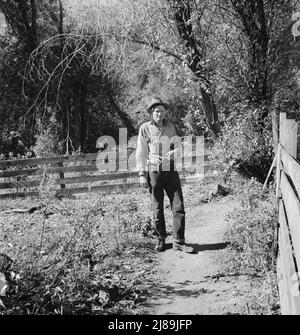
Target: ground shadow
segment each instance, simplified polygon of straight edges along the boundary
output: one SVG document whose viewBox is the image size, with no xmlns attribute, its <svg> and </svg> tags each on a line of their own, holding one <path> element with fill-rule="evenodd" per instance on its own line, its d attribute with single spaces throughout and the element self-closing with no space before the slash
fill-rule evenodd
<svg viewBox="0 0 300 335">
<path fill-rule="evenodd" d="M 231 242 L 222 242 L 222 243 L 204 244 L 195 244 L 189 243 L 187 244 L 193 247 L 195 251 L 194 253 L 211 250 L 221 250 L 226 248 L 230 243 Z M 166 243 L 165 247 L 167 249 L 165 250 L 172 249 L 172 243 Z"/>
<path fill-rule="evenodd" d="M 209 251 L 217 250 L 221 250 L 227 248 L 230 243 L 231 242 L 222 242 L 222 243 L 204 244 L 188 244 L 194 248 L 196 253 L 211 250 Z"/>
<path fill-rule="evenodd" d="M 200 287 L 191 289 L 189 280 L 182 283 L 178 283 L 173 286 L 150 281 L 152 280 L 147 280 L 145 283 L 147 287 L 147 295 L 146 293 L 147 299 L 151 297 L 151 301 L 147 300 L 140 305 L 141 310 L 141 314 L 146 314 L 150 312 L 149 309 L 147 313 L 146 309 L 150 308 L 151 310 L 155 308 L 160 305 L 162 299 L 166 299 L 169 301 L 163 303 L 170 305 L 179 297 L 186 298 L 193 298 L 197 299 L 201 295 L 210 294 L 216 291 L 207 289 L 204 287 Z M 155 292 L 155 294 L 152 293 Z"/>
<path fill-rule="evenodd" d="M 172 249 L 173 245 L 172 243 L 166 243 L 165 245 L 165 249 L 168 250 L 168 249 Z"/>
</svg>

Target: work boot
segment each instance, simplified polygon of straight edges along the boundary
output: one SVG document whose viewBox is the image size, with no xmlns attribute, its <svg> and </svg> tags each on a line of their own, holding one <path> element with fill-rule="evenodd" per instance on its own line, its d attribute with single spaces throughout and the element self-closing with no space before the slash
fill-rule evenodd
<svg viewBox="0 0 300 335">
<path fill-rule="evenodd" d="M 157 251 L 162 252 L 166 250 L 165 241 L 165 239 L 159 239 L 155 249 Z"/>
<path fill-rule="evenodd" d="M 195 252 L 194 248 L 186 244 L 184 243 L 186 242 L 173 242 L 173 250 L 184 251 L 182 252 L 189 253 L 193 253 Z"/>
</svg>

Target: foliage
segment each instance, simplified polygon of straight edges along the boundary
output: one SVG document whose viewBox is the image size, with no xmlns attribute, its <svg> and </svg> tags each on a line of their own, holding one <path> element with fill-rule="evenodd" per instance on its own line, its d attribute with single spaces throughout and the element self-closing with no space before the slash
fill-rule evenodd
<svg viewBox="0 0 300 335">
<path fill-rule="evenodd" d="M 21 98 L 20 93 L 22 90 L 22 81 L 18 73 L 24 68 L 25 64 L 23 57 L 23 51 L 22 47 L 8 37 L 0 37 L 0 91 L 0 149 L 1 153 L 7 156 L 11 152 L 23 155 L 28 149 L 32 140 L 30 129 L 31 125 L 30 123 L 25 123 L 23 117 L 26 111 L 27 101 Z"/>
<path fill-rule="evenodd" d="M 62 129 L 60 139 L 65 145 L 64 151 L 94 151 L 97 138 L 103 134 L 117 137 L 117 127 L 126 126 L 131 136 L 142 122 L 146 120 L 144 98 L 152 94 L 158 94 L 170 101 L 172 108 L 172 117 L 182 133 L 205 134 L 210 137 L 210 131 L 219 132 L 218 117 L 225 123 L 229 115 L 236 116 L 235 109 L 249 104 L 249 110 L 243 107 L 240 111 L 247 115 L 254 108 L 258 109 L 260 116 L 259 123 L 268 129 L 268 119 L 271 112 L 277 113 L 282 110 L 282 100 L 291 100 L 296 107 L 298 99 L 296 92 L 289 89 L 295 84 L 292 59 L 295 55 L 289 23 L 293 8 L 286 0 L 275 3 L 271 1 L 233 1 L 223 4 L 216 0 L 196 1 L 163 1 L 96 1 L 25 1 L 22 6 L 13 0 L 5 7 L 5 1 L 0 1 L 0 5 L 8 25 L 6 35 L 2 36 L 1 55 L 2 53 L 0 106 L 3 129 L 0 143 L 2 152 L 16 151 L 23 154 L 35 141 L 36 122 L 50 107 Z M 14 131 L 20 135 L 24 148 L 16 147 L 6 141 L 6 131 Z M 283 104 L 286 110 L 289 104 Z"/>
<path fill-rule="evenodd" d="M 8 28 L 4 36 L 0 36 L 1 41 L 0 88 L 1 86 L 0 107 L 3 129 L 3 138 L 0 142 L 4 152 L 14 151 L 20 153 L 21 148 L 11 146 L 6 140 L 5 131 L 14 131 L 21 135 L 21 139 L 25 146 L 22 153 L 36 142 L 36 133 L 40 133 L 39 126 L 35 123 L 51 110 L 60 126 L 61 132 L 59 140 L 65 145 L 64 151 L 76 151 L 80 148 L 84 151 L 96 151 L 95 145 L 97 138 L 105 132 L 106 135 L 116 135 L 118 126 L 127 126 L 129 134 L 133 132 L 131 121 L 126 114 L 120 108 L 116 100 L 118 88 L 118 82 L 116 77 L 112 78 L 106 70 L 103 58 L 106 50 L 101 50 L 101 39 L 97 39 L 91 31 L 86 31 L 84 36 L 76 35 L 73 29 L 74 25 L 64 9 L 62 1 L 41 2 L 27 1 L 22 5 L 16 1 L 11 1 L 8 7 L 0 0 L 0 8 L 4 13 Z M 96 53 L 92 52 L 99 41 L 100 45 Z"/>
<path fill-rule="evenodd" d="M 213 163 L 217 164 L 222 170 L 226 170 L 231 166 L 246 174 L 250 177 L 258 178 L 262 182 L 264 181 L 269 170 L 273 159 L 272 152 L 272 140 L 271 123 L 269 120 L 269 129 L 259 127 L 260 110 L 255 109 L 249 110 L 248 106 L 238 105 L 236 110 L 231 111 L 231 117 L 227 118 L 220 137 L 212 149 L 211 159 Z M 247 110 L 248 114 L 245 113 Z"/>
<path fill-rule="evenodd" d="M 150 60 L 143 52 L 135 53 L 135 61 L 130 64 L 123 73 L 121 78 L 124 83 L 124 97 L 122 100 L 122 106 L 129 111 L 128 113 L 135 122 L 137 128 L 144 122 L 149 120 L 149 116 L 146 111 L 149 101 L 149 97 L 156 95 L 160 97 L 170 105 L 170 117 L 181 134 L 191 134 L 200 135 L 205 130 L 208 134 L 208 129 L 205 124 L 203 115 L 199 107 L 199 102 L 198 85 L 194 80 L 188 69 L 174 66 L 172 59 L 164 57 L 163 55 L 157 55 Z"/>
<path fill-rule="evenodd" d="M 211 57 L 214 61 L 213 65 L 216 69 L 213 79 L 215 85 L 220 113 L 224 113 L 227 118 L 238 105 L 249 105 L 249 110 L 258 109 L 258 128 L 269 128 L 270 119 L 272 114 L 273 147 L 275 152 L 278 144 L 278 116 L 281 111 L 288 112 L 288 105 L 297 105 L 298 95 L 294 67 L 298 48 L 291 33 L 291 18 L 294 11 L 294 4 L 286 0 L 276 2 L 260 0 L 250 1 L 232 1 L 219 5 L 220 10 L 216 14 L 219 18 L 219 23 L 217 27 L 217 34 L 212 35 L 211 44 L 219 47 L 211 49 Z M 248 114 L 246 107 L 243 113 Z"/>
<path fill-rule="evenodd" d="M 60 140 L 61 136 L 60 137 L 61 131 L 61 125 L 57 121 L 53 113 L 46 122 L 39 119 L 37 121 L 37 125 L 38 131 L 35 136 L 36 142 L 35 140 L 35 145 L 30 148 L 36 157 L 43 157 L 52 156 L 56 155 L 63 154 L 63 144 Z"/>
<path fill-rule="evenodd" d="M 215 7 L 212 1 L 197 2 L 191 1 L 164 1 L 160 0 L 152 1 L 144 0 L 139 2 L 125 1 L 120 2 L 112 1 L 108 4 L 101 1 L 92 1 L 89 7 L 72 2 L 72 15 L 78 17 L 78 11 L 85 7 L 83 15 L 79 15 L 77 22 L 79 32 L 83 27 L 87 29 L 93 26 L 101 36 L 107 49 L 109 66 L 122 75 L 128 76 L 125 81 L 130 80 L 131 74 L 128 67 L 138 72 L 135 80 L 128 83 L 138 91 L 147 95 L 155 76 L 159 84 L 161 78 L 157 72 L 158 68 L 164 73 L 167 67 L 169 79 L 163 82 L 160 87 L 163 91 L 172 96 L 176 90 L 180 91 L 183 81 L 185 93 L 192 92 L 193 96 L 189 95 L 188 100 L 185 104 L 188 109 L 192 104 L 194 109 L 198 111 L 206 127 L 213 131 L 217 121 L 217 114 L 214 104 L 214 99 L 210 79 L 210 73 L 214 69 L 207 66 L 206 53 L 206 45 L 209 35 L 214 31 L 210 20 Z M 132 108 L 131 104 L 136 105 L 143 104 L 138 94 L 128 96 L 126 90 L 123 96 L 128 97 L 128 109 Z M 101 20 L 94 14 L 96 10 L 102 13 Z M 157 92 L 155 86 L 152 94 Z M 180 102 L 179 106 L 178 117 L 180 114 Z M 148 88 L 144 86 L 149 83 Z M 197 96 L 197 100 L 192 98 Z"/>
<path fill-rule="evenodd" d="M 229 228 L 226 234 L 226 238 L 230 243 L 230 251 L 226 258 L 226 267 L 228 272 L 238 275 L 247 275 L 253 282 L 248 306 L 249 310 L 249 314 L 264 315 L 278 314 L 279 310 L 279 298 L 275 259 L 274 256 L 274 229 L 278 218 L 277 201 L 275 195 L 275 187 L 271 184 L 267 190 L 262 195 L 262 189 L 263 185 L 253 178 L 249 180 L 234 173 L 228 182 L 228 186 L 234 191 L 241 204 L 241 208 L 234 211 L 227 216 Z"/>
<path fill-rule="evenodd" d="M 149 270 L 154 259 L 148 248 L 153 249 L 152 238 L 145 240 L 144 236 L 151 236 L 151 232 L 144 227 L 148 219 L 143 202 L 137 202 L 131 195 L 119 194 L 109 196 L 97 195 L 86 196 L 79 200 L 70 198 L 60 201 L 50 191 L 41 193 L 40 199 L 27 199 L 22 203 L 35 201 L 42 205 L 40 213 L 28 215 L 20 215 L 18 222 L 11 216 L 6 223 L 2 222 L 3 232 L 0 243 L 2 252 L 11 255 L 14 261 L 14 272 L 18 274 L 19 279 L 10 281 L 10 292 L 7 297 L 2 299 L 6 308 L 1 314 L 81 314 L 134 313 L 133 311 L 140 302 L 144 301 L 148 291 L 141 285 L 149 263 Z"/>
<path fill-rule="evenodd" d="M 252 313 L 250 314 L 261 315 L 276 315 L 280 314 L 280 302 L 278 288 L 278 278 L 276 272 L 273 270 L 268 272 L 258 280 L 256 284 L 252 286 L 252 297 L 250 298 L 249 305 L 251 309 Z"/>
<path fill-rule="evenodd" d="M 220 47 L 215 51 L 219 57 L 215 60 L 224 66 L 221 67 L 217 66 L 219 71 L 218 75 L 226 82 L 225 89 L 229 89 L 236 99 L 243 99 L 253 103 L 259 104 L 268 102 L 270 104 L 278 86 L 285 83 L 292 68 L 290 61 L 295 51 L 295 47 L 292 42 L 292 35 L 290 32 L 291 17 L 294 9 L 293 4 L 289 1 L 283 0 L 279 2 L 258 0 L 253 1 L 247 0 L 241 2 L 233 0 L 221 7 L 217 15 L 222 15 L 222 19 L 219 26 L 218 35 L 213 36 L 215 43 L 219 42 Z"/>
<path fill-rule="evenodd" d="M 234 254 L 231 265 L 240 272 L 243 272 L 264 274 L 274 269 L 274 264 L 272 261 L 272 252 L 274 233 L 274 225 L 277 220 L 277 206 L 274 189 L 270 188 L 267 193 L 261 196 L 262 184 L 253 179 L 238 185 L 238 195 L 242 205 L 241 209 L 233 212 L 228 218 L 230 224 L 230 228 L 227 237 L 229 238 Z"/>
</svg>

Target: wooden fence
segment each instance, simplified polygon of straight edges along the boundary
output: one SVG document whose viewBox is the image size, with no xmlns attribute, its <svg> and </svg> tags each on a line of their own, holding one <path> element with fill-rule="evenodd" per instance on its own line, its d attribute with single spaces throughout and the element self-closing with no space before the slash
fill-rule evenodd
<svg viewBox="0 0 300 335">
<path fill-rule="evenodd" d="M 115 172 L 103 171 L 99 171 L 97 164 L 97 158 L 100 153 L 89 153 L 85 154 L 53 157 L 0 161 L 0 198 L 16 196 L 38 195 L 40 190 L 44 189 L 50 185 L 57 195 L 66 194 L 85 193 L 85 192 L 102 190 L 124 190 L 138 185 L 138 172 L 121 171 L 118 167 L 124 165 L 124 161 L 117 159 L 117 167 Z M 192 156 L 185 156 L 182 165 L 182 171 L 179 172 L 182 183 L 198 182 L 211 167 L 208 163 L 208 148 L 204 151 L 204 143 L 201 152 L 196 153 Z M 197 167 L 198 174 L 194 174 Z M 124 159 L 128 162 L 127 158 Z"/>
<path fill-rule="evenodd" d="M 287 314 L 300 315 L 300 297 L 299 290 L 300 280 L 299 276 L 300 272 L 300 176 L 298 123 L 292 119 L 287 119 L 286 114 L 282 113 L 280 116 L 280 142 L 278 146 L 277 161 L 277 192 L 279 211 L 278 246 L 277 268 L 281 310 L 281 314 Z"/>
</svg>

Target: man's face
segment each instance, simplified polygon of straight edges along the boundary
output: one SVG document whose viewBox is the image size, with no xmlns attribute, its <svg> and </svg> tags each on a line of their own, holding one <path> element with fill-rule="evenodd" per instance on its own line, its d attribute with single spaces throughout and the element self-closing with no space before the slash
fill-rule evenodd
<svg viewBox="0 0 300 335">
<path fill-rule="evenodd" d="M 153 110 L 152 115 L 154 122 L 159 122 L 166 118 L 167 114 L 167 112 L 166 108 L 162 105 L 157 105 L 159 106 L 155 106 Z"/>
</svg>

